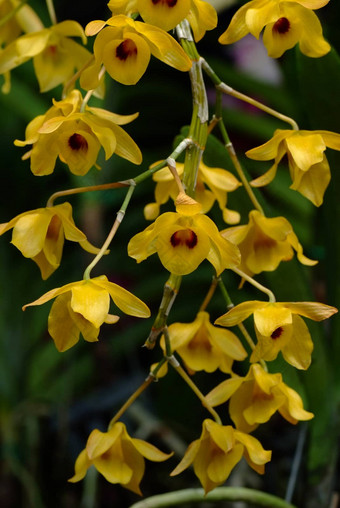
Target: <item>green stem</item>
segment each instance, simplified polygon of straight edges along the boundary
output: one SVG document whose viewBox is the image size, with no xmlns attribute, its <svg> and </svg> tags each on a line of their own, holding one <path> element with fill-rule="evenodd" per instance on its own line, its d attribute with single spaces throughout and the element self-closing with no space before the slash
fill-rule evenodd
<svg viewBox="0 0 340 508">
<path fill-rule="evenodd" d="M 218 124 L 220 132 L 229 156 L 242 183 L 247 193 L 249 198 L 256 209 L 262 214 L 264 214 L 263 210 L 260 204 L 255 195 L 254 191 L 250 185 L 241 165 L 227 131 L 223 120 L 222 109 L 222 96 L 221 92 L 217 89 L 216 102 L 216 110 L 214 122 L 216 124 Z"/>
<path fill-rule="evenodd" d="M 192 90 L 193 106 L 192 117 L 188 136 L 192 141 L 192 145 L 187 148 L 185 158 L 183 176 L 183 185 L 187 194 L 191 197 L 195 198 L 195 190 L 198 171 L 204 149 L 206 144 L 208 132 L 207 126 L 208 122 L 208 105 L 205 86 L 202 71 L 201 58 L 197 51 L 188 22 L 185 20 L 177 27 L 177 33 L 183 48 L 192 60 L 192 66 L 190 70 L 190 77 Z"/>
<path fill-rule="evenodd" d="M 200 307 L 199 312 L 201 312 L 205 311 L 206 308 L 210 302 L 215 292 L 216 288 L 219 283 L 219 277 L 214 276 L 210 287 L 208 292 L 205 298 Z"/>
<path fill-rule="evenodd" d="M 215 85 L 217 90 L 250 104 L 259 109 L 277 118 L 286 123 L 290 124 L 294 130 L 299 130 L 297 123 L 291 118 L 257 101 L 250 97 L 235 90 L 229 86 L 222 82 L 222 81 L 215 72 L 203 58 L 202 61 L 202 66 L 204 70 L 213 82 Z"/>
<path fill-rule="evenodd" d="M 46 207 L 50 207 L 54 205 L 54 202 L 57 198 L 81 193 L 88 192 L 106 190 L 115 188 L 130 187 L 131 185 L 135 186 L 150 177 L 156 172 L 162 169 L 167 165 L 167 161 L 165 160 L 144 172 L 139 175 L 133 179 L 111 183 L 98 185 L 75 188 L 56 192 L 50 196 L 47 202 Z M 184 139 L 174 150 L 169 157 L 171 157 L 176 160 L 181 153 L 191 144 L 191 139 Z"/>
<path fill-rule="evenodd" d="M 252 285 L 262 292 L 269 296 L 269 302 L 274 303 L 276 302 L 276 299 L 274 293 L 268 288 L 259 283 L 253 278 L 248 275 L 241 270 L 237 268 L 232 268 L 232 270 L 236 273 L 242 278 L 246 280 Z"/>
<path fill-rule="evenodd" d="M 166 361 L 166 358 L 162 358 L 158 363 L 154 369 L 152 370 L 144 381 L 122 406 L 111 420 L 108 427 L 109 431 L 112 427 L 132 404 L 144 391 L 157 377 L 157 373 Z"/>
<path fill-rule="evenodd" d="M 57 19 L 55 11 L 54 6 L 53 0 L 46 0 L 46 2 L 50 18 L 53 25 L 57 24 Z"/>
<path fill-rule="evenodd" d="M 220 418 L 218 414 L 208 402 L 203 394 L 189 376 L 179 363 L 176 358 L 172 355 L 173 356 L 167 357 L 169 363 L 177 372 L 200 400 L 202 404 L 208 411 L 213 417 L 216 422 L 221 425 L 222 423 Z"/>
<path fill-rule="evenodd" d="M 154 376 L 150 375 L 148 375 L 148 376 L 145 380 L 139 387 L 128 399 L 123 405 L 120 409 L 111 420 L 108 427 L 109 431 L 112 427 L 120 418 L 130 406 L 144 391 L 154 380 Z"/>
<path fill-rule="evenodd" d="M 166 324 L 169 313 L 177 295 L 181 284 L 182 277 L 178 275 L 171 274 L 164 287 L 162 300 L 159 309 L 158 313 L 151 329 L 151 331 L 144 345 L 149 349 L 153 349 L 156 341 L 159 336 L 163 331 Z"/>
<path fill-rule="evenodd" d="M 173 354 L 172 351 L 170 337 L 169 333 L 168 328 L 166 325 L 163 330 L 165 345 L 165 350 L 166 358 L 170 358 L 172 355 Z"/>
<path fill-rule="evenodd" d="M 117 214 L 117 217 L 113 225 L 109 234 L 101 248 L 99 252 L 93 260 L 88 266 L 85 271 L 83 277 L 85 279 L 90 279 L 90 274 L 92 270 L 103 256 L 105 253 L 117 231 L 125 215 L 125 213 L 133 193 L 135 189 L 135 184 L 130 186 L 126 195 L 123 203 L 120 209 Z"/>
<path fill-rule="evenodd" d="M 131 183 L 127 181 L 125 182 L 117 182 L 105 184 L 69 189 L 61 191 L 56 192 L 50 196 L 47 202 L 46 207 L 50 207 L 54 206 L 54 201 L 58 198 L 71 195 L 88 192 L 98 191 L 126 187 L 131 185 Z"/>
<path fill-rule="evenodd" d="M 145 499 L 130 506 L 130 508 L 161 508 L 182 505 L 186 503 L 193 503 L 231 501 L 241 501 L 262 507 L 273 508 L 296 508 L 295 506 L 273 495 L 267 493 L 252 489 L 240 487 L 219 487 L 205 495 L 204 489 L 186 489 L 154 496 Z"/>
</svg>

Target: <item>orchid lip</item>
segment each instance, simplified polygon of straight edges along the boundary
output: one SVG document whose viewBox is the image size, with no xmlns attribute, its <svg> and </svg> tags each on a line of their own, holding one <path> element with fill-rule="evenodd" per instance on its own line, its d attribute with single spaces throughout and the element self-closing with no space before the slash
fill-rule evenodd
<svg viewBox="0 0 340 508">
<path fill-rule="evenodd" d="M 280 34 L 285 34 L 289 31 L 290 27 L 290 23 L 288 19 L 285 17 L 280 17 L 275 23 L 272 30 Z"/>
<path fill-rule="evenodd" d="M 119 60 L 126 61 L 128 57 L 132 55 L 136 55 L 137 53 L 137 48 L 134 42 L 130 39 L 126 39 L 118 45 L 116 49 L 116 56 Z"/>
<path fill-rule="evenodd" d="M 69 138 L 68 143 L 69 145 L 72 150 L 85 150 L 85 152 L 88 148 L 88 144 L 86 140 L 81 134 L 75 133 Z"/>
<path fill-rule="evenodd" d="M 197 244 L 197 236 L 195 232 L 189 229 L 184 229 L 186 230 L 181 230 L 177 231 L 171 236 L 170 240 L 172 247 L 176 247 L 180 245 L 184 245 L 186 246 L 190 249 L 194 248 Z"/>
</svg>

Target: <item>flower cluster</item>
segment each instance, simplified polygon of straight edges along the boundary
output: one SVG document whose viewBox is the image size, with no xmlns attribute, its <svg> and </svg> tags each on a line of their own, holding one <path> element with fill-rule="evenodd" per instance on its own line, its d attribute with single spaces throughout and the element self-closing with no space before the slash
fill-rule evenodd
<svg viewBox="0 0 340 508">
<path fill-rule="evenodd" d="M 320 57 L 330 52 L 330 45 L 323 37 L 321 24 L 313 10 L 324 7 L 330 0 L 252 0 L 241 7 L 233 17 L 228 28 L 221 36 L 219 40 L 220 44 L 230 44 L 237 41 L 249 33 L 258 38 L 264 27 L 263 40 L 269 56 L 276 58 L 280 57 L 287 50 L 299 43 L 300 51 L 310 57 Z"/>
<path fill-rule="evenodd" d="M 137 145 L 132 139 L 120 126 L 130 122 L 139 115 L 118 115 L 99 108 L 86 107 L 85 111 L 81 111 L 82 103 L 82 97 L 79 90 L 73 90 L 66 98 L 60 101 L 54 101 L 53 105 L 44 115 L 40 115 L 30 122 L 26 129 L 26 139 L 22 141 L 16 140 L 15 145 L 20 146 L 32 145 L 31 150 L 24 155 L 23 159 L 31 158 L 31 170 L 34 174 L 39 176 L 51 174 L 54 170 L 57 158 L 68 165 L 71 172 L 76 175 L 84 175 L 94 166 L 100 169 L 96 162 L 100 148 L 103 147 L 107 160 L 115 153 L 135 164 L 140 164 L 142 160 L 142 155 Z"/>
<path fill-rule="evenodd" d="M 24 256 L 37 263 L 44 281 L 60 266 L 65 239 L 77 243 L 94 257 L 85 269 L 82 278 L 50 290 L 22 309 L 53 301 L 46 326 L 58 352 L 66 352 L 82 338 L 89 343 L 98 342 L 101 326 L 116 324 L 121 317 L 110 313 L 111 300 L 122 313 L 139 318 L 149 318 L 152 312 L 142 300 L 104 275 L 91 277 L 91 271 L 107 253 L 125 215 L 136 186 L 147 179 L 154 181 L 154 199 L 144 207 L 145 219 L 152 221 L 144 230 L 130 235 L 126 253 L 140 264 L 155 253 L 168 277 L 146 345 L 151 350 L 159 340 L 161 359 L 155 364 L 144 382 L 113 417 L 106 433 L 94 428 L 77 459 L 71 483 L 82 480 L 92 465 L 109 481 L 140 495 L 146 459 L 159 463 L 171 457 L 146 441 L 130 437 L 124 423 L 118 421 L 123 413 L 152 381 L 167 374 L 168 365 L 174 367 L 213 418 L 203 420 L 201 436 L 190 444 L 171 476 L 179 474 L 191 465 L 206 494 L 225 482 L 243 456 L 250 467 L 261 475 L 272 454 L 251 433 L 277 413 L 292 424 L 313 419 L 313 413 L 305 409 L 301 396 L 284 381 L 284 372 L 275 372 L 266 364 L 279 358 L 303 372 L 310 367 L 314 345 L 304 317 L 319 322 L 337 313 L 336 307 L 316 302 L 277 302 L 274 293 L 255 279 L 260 273 L 275 271 L 283 261 L 290 261 L 295 255 L 301 264 L 311 267 L 318 262 L 308 258 L 290 222 L 283 216 L 271 217 L 254 190 L 272 182 L 286 154 L 292 187 L 316 206 L 321 206 L 331 175 L 325 148 L 340 150 L 340 135 L 326 130 L 299 130 L 297 122 L 226 86 L 199 54 L 195 43 L 217 26 L 217 12 L 211 4 L 203 0 L 109 0 L 108 7 L 112 13 L 108 20 L 91 20 L 84 29 L 74 20 L 56 21 L 52 0 L 47 2 L 52 24 L 46 27 L 31 7 L 13 0 L 1 0 L 0 5 L 0 73 L 5 79 L 3 91 L 10 92 L 10 72 L 31 59 L 41 92 L 51 91 L 62 84 L 61 97 L 54 95 L 51 107 L 28 122 L 24 140 L 15 139 L 16 146 L 29 148 L 22 158 L 29 161 L 32 175 L 45 177 L 52 174 L 59 159 L 78 178 L 97 168 L 101 150 L 108 167 L 114 154 L 135 165 L 143 163 L 141 150 L 123 127 L 136 119 L 139 113 L 123 115 L 90 104 L 93 97 L 104 99 L 106 78 L 131 87 L 142 79 L 153 56 L 176 71 L 188 73 L 191 81 L 193 112 L 187 138 L 178 142 L 171 153 L 133 178 L 56 192 L 49 197 L 46 207 L 27 211 L 0 225 L 0 236 L 12 229 L 12 242 Z M 329 0 L 252 0 L 240 7 L 219 39 L 220 44 L 231 44 L 250 33 L 258 39 L 263 30 L 263 41 L 270 57 L 277 58 L 297 44 L 306 56 L 316 58 L 326 55 L 332 47 L 324 38 L 320 21 L 314 11 L 326 5 Z M 274 160 L 273 167 L 250 183 L 224 126 L 221 93 L 229 93 L 289 123 L 293 129 L 277 129 L 269 141 L 246 152 L 247 157 L 260 161 Z M 126 194 L 108 235 L 100 248 L 94 247 L 73 221 L 71 203 L 53 204 L 56 199 L 73 194 L 126 187 Z M 184 276 L 190 277 L 207 259 L 213 280 L 200 307 L 185 321 L 168 323 L 169 315 Z M 256 300 L 244 301 L 234 306 L 222 278 L 227 270 L 241 278 L 240 291 L 245 281 L 269 296 L 269 301 Z M 221 167 L 208 167 L 205 149 L 210 135 L 217 126 L 234 173 Z M 195 373 L 201 371 L 203 376 L 219 370 L 225 378 L 205 396 L 195 384 Z M 246 194 L 253 206 L 246 225 L 241 208 L 229 209 L 228 194 L 237 190 Z M 217 88 L 215 111 L 210 123 L 204 70 Z M 214 322 L 207 308 L 218 287 L 223 298 L 217 301 L 221 315 Z M 225 425 L 214 408 L 227 402 L 230 425 Z M 214 216 L 214 204 L 228 228 L 220 230 L 208 213 Z M 88 37 L 94 37 L 92 52 L 85 47 Z M 161 213 L 161 206 L 167 203 L 171 210 Z M 235 362 L 244 362 L 240 370 Z"/>
</svg>

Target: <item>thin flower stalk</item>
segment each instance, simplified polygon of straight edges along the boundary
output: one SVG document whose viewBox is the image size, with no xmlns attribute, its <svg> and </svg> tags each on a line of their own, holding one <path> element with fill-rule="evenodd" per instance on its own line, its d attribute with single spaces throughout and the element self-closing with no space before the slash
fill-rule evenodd
<svg viewBox="0 0 340 508">
<path fill-rule="evenodd" d="M 53 25 L 57 24 L 57 19 L 55 10 L 53 0 L 46 0 L 46 2 L 50 18 Z"/>
<path fill-rule="evenodd" d="M 235 90 L 231 87 L 223 82 L 222 81 L 206 61 L 207 60 L 202 59 L 202 68 L 212 80 L 217 90 L 234 97 L 255 107 L 277 118 L 282 121 L 287 123 L 291 125 L 294 130 L 298 130 L 299 128 L 295 120 L 269 107 L 242 93 Z"/>
<path fill-rule="evenodd" d="M 222 115 L 222 96 L 220 90 L 217 89 L 216 98 L 216 102 L 215 113 L 213 121 L 210 126 L 209 132 L 217 125 L 218 125 L 224 144 L 233 165 L 247 193 L 249 198 L 253 205 L 260 213 L 264 214 L 263 209 L 258 200 L 252 188 L 249 183 L 247 178 L 240 163 L 233 145 L 231 141 L 225 126 Z"/>
<path fill-rule="evenodd" d="M 157 379 L 157 373 L 167 360 L 163 357 L 154 368 L 150 372 L 147 377 L 144 381 L 138 388 L 127 400 L 114 416 L 109 423 L 108 429 L 109 431 L 112 427 L 121 417 L 126 411 L 145 390 L 151 383 Z"/>
<path fill-rule="evenodd" d="M 207 294 L 200 307 L 199 312 L 204 312 L 211 300 L 213 296 L 218 285 L 219 285 L 220 279 L 219 277 L 214 276 L 211 284 Z"/>
<path fill-rule="evenodd" d="M 246 280 L 255 287 L 262 292 L 268 295 L 269 299 L 269 302 L 273 302 L 272 303 L 276 302 L 276 299 L 274 293 L 268 288 L 259 283 L 254 279 L 237 268 L 233 268 L 231 269 L 241 277 Z"/>
<path fill-rule="evenodd" d="M 159 336 L 163 331 L 167 321 L 168 316 L 178 293 L 181 283 L 182 277 L 177 275 L 171 274 L 164 286 L 163 295 L 159 310 L 155 320 L 153 324 L 149 335 L 144 345 L 149 349 L 153 349 L 156 341 Z"/>
<path fill-rule="evenodd" d="M 80 108 L 80 112 L 84 112 L 87 104 L 90 99 L 95 91 L 96 90 L 92 89 L 88 91 L 84 97 Z M 99 81 L 101 80 L 105 73 L 105 67 L 103 66 L 100 71 L 98 77 Z"/>
<path fill-rule="evenodd" d="M 125 187 L 129 186 L 131 184 L 128 182 L 115 182 L 111 183 L 103 184 L 98 185 L 74 188 L 56 192 L 52 194 L 49 198 L 47 202 L 46 207 L 51 207 L 54 205 L 54 201 L 58 198 L 81 193 L 97 191 L 106 190 Z"/>
<path fill-rule="evenodd" d="M 221 419 L 217 413 L 210 405 L 203 394 L 182 367 L 174 356 L 168 358 L 169 363 L 177 372 L 200 400 L 202 404 L 208 411 L 213 417 L 215 421 L 219 424 L 221 424 Z"/>
<path fill-rule="evenodd" d="M 98 254 L 88 266 L 85 271 L 83 278 L 88 279 L 90 278 L 90 274 L 92 270 L 103 256 L 105 253 L 116 233 L 125 215 L 125 213 L 133 193 L 135 189 L 135 184 L 130 186 L 127 193 L 123 203 L 120 209 L 117 214 L 117 217 L 112 227 L 110 232 L 105 241 Z"/>
</svg>

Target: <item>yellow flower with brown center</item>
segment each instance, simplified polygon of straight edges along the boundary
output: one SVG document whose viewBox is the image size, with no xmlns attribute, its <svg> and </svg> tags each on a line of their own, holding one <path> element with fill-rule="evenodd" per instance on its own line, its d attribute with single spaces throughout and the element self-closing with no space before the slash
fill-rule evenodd
<svg viewBox="0 0 340 508">
<path fill-rule="evenodd" d="M 295 249 L 299 261 L 303 264 L 311 266 L 318 263 L 304 256 L 302 247 L 288 220 L 283 217 L 268 218 L 256 210 L 249 212 L 249 221 L 247 225 L 231 227 L 221 231 L 222 236 L 238 246 L 241 253 L 241 260 L 240 269 L 249 275 L 261 273 L 263 271 L 274 271 L 282 261 L 288 261 L 292 259 Z"/>
<path fill-rule="evenodd" d="M 135 21 L 125 15 L 117 15 L 105 21 L 94 21 L 89 23 L 86 28 L 87 35 L 97 35 L 93 47 L 95 59 L 93 64 L 83 71 L 80 80 L 81 86 L 87 90 L 96 88 L 99 84 L 99 74 L 101 66 L 104 65 L 107 72 L 113 79 L 126 85 L 136 84 L 145 72 L 149 63 L 151 55 L 180 71 L 188 71 L 191 67 L 191 61 L 182 48 L 168 33 L 158 27 L 141 22 Z"/>
<path fill-rule="evenodd" d="M 54 298 L 56 299 L 52 306 L 48 319 L 48 330 L 58 350 L 62 352 L 70 348 L 78 342 L 81 333 L 85 340 L 89 342 L 98 341 L 100 326 L 104 323 L 113 324 L 120 320 L 118 316 L 109 314 L 110 297 L 120 310 L 129 315 L 137 317 L 146 318 L 150 317 L 150 310 L 141 300 L 128 291 L 118 285 L 107 280 L 107 276 L 100 276 L 92 279 L 69 283 L 62 287 L 51 290 L 33 302 L 23 306 L 24 311 L 28 306 L 41 305 Z"/>
<path fill-rule="evenodd" d="M 202 206 L 202 212 L 207 213 L 212 207 L 216 200 L 222 212 L 224 221 L 230 224 L 234 224 L 239 222 L 240 216 L 238 212 L 227 208 L 227 193 L 235 190 L 242 184 L 226 169 L 209 167 L 201 161 L 198 170 L 196 187 L 195 192 L 195 198 Z M 153 174 L 153 179 L 156 183 L 155 194 L 155 202 L 145 206 L 144 213 L 147 220 L 154 220 L 159 214 L 161 205 L 167 202 L 171 197 L 175 202 L 178 192 L 178 187 L 171 173 L 167 167 Z M 176 169 L 179 176 L 182 176 L 184 169 L 184 163 L 176 163 Z"/>
<path fill-rule="evenodd" d="M 207 372 L 212 372 L 218 369 L 226 373 L 231 373 L 233 361 L 236 360 L 241 361 L 247 357 L 247 353 L 236 335 L 228 330 L 213 326 L 210 321 L 209 313 L 205 312 L 199 312 L 192 323 L 175 323 L 169 326 L 168 331 L 172 350 L 177 352 L 190 370 L 195 371 L 203 370 Z M 163 336 L 160 343 L 163 349 L 165 349 Z"/>
<path fill-rule="evenodd" d="M 78 242 L 83 249 L 94 254 L 98 253 L 98 249 L 91 245 L 87 240 L 85 234 L 80 231 L 75 225 L 72 216 L 72 206 L 67 202 L 56 206 L 38 209 L 22 213 L 8 222 L 0 225 L 0 235 L 13 228 L 12 242 L 21 252 L 26 258 L 30 258 L 39 266 L 42 278 L 47 279 L 60 265 L 65 237 L 69 241 Z"/>
<path fill-rule="evenodd" d="M 110 0 L 108 6 L 113 14 L 124 14 L 128 15 L 138 12 L 146 23 L 157 26 L 163 30 L 168 31 L 175 28 L 180 22 L 186 18 L 189 22 L 193 31 L 196 43 L 202 38 L 207 30 L 211 30 L 215 28 L 217 24 L 217 14 L 213 6 L 202 0 Z"/>
<path fill-rule="evenodd" d="M 229 414 L 237 429 L 247 433 L 251 432 L 257 428 L 259 424 L 267 422 L 277 410 L 290 423 L 295 424 L 299 421 L 304 421 L 312 419 L 314 415 L 304 409 L 302 400 L 298 393 L 284 383 L 280 373 L 272 374 L 266 372 L 260 364 L 254 363 L 250 368 L 248 374 L 244 377 L 234 376 L 215 387 L 206 397 L 209 404 L 214 407 L 230 400 L 229 407 Z"/>
<path fill-rule="evenodd" d="M 54 170 L 57 158 L 66 164 L 72 173 L 78 175 L 84 175 L 94 166 L 99 169 L 96 163 L 99 151 L 103 147 L 106 160 L 115 153 L 135 164 L 140 164 L 142 160 L 141 152 L 136 144 L 132 139 L 120 126 L 130 122 L 136 118 L 139 114 L 129 115 L 118 115 L 100 108 L 92 107 L 86 107 L 85 111 L 81 113 L 82 96 L 78 90 L 73 90 L 63 101 L 54 101 L 54 105 L 43 115 L 38 116 L 29 123 L 26 129 L 26 137 L 24 141 L 16 140 L 14 145 L 19 146 L 33 145 L 31 150 L 24 155 L 23 159 L 30 158 L 32 172 L 38 176 L 51 174 Z"/>
<path fill-rule="evenodd" d="M 302 53 L 310 57 L 320 57 L 330 52 L 330 46 L 323 37 L 321 24 L 313 9 L 317 9 L 327 4 L 329 0 L 252 0 L 241 7 L 234 15 L 227 30 L 218 39 L 221 44 L 232 44 L 250 33 L 258 39 L 264 27 L 263 41 L 270 57 L 278 58 L 288 49 L 293 47 L 298 43 Z"/>
<path fill-rule="evenodd" d="M 311 362 L 311 355 L 313 348 L 313 343 L 307 327 L 300 315 L 316 321 L 321 321 L 328 318 L 339 311 L 335 308 L 325 304 L 314 302 L 278 302 L 246 301 L 236 306 L 216 320 L 215 324 L 228 327 L 238 325 L 253 314 L 255 330 L 258 341 L 250 358 L 250 362 L 257 362 L 262 359 L 266 361 L 271 361 L 275 359 L 280 351 L 287 362 L 299 369 L 307 369 Z"/>
<path fill-rule="evenodd" d="M 161 452 L 158 448 L 143 440 L 130 437 L 123 422 L 116 422 L 108 432 L 102 432 L 97 429 L 92 430 L 87 442 L 86 447 L 79 455 L 75 464 L 75 475 L 68 481 L 74 483 L 79 481 L 84 478 L 90 466 L 94 466 L 105 478 L 109 482 L 113 484 L 120 484 L 125 488 L 130 490 L 137 494 L 142 495 L 139 485 L 144 474 L 145 466 L 144 457 L 151 461 L 160 462 L 166 460 L 173 455 Z"/>
<path fill-rule="evenodd" d="M 205 215 L 197 213 L 197 205 L 191 205 L 177 206 L 177 210 L 182 211 L 164 213 L 142 232 L 134 236 L 128 244 L 128 254 L 139 263 L 151 255 L 157 252 L 163 266 L 171 273 L 179 275 L 185 275 L 194 271 L 204 259 L 208 260 L 219 274 L 225 269 L 239 264 L 240 255 L 237 247 L 222 237 L 213 221 Z"/>
<path fill-rule="evenodd" d="M 316 131 L 276 130 L 273 137 L 269 141 L 262 145 L 246 152 L 247 157 L 257 160 L 265 160 L 276 159 L 273 165 L 265 174 L 250 182 L 255 187 L 260 187 L 269 184 L 275 177 L 278 165 L 285 154 L 287 154 L 290 174 L 292 181 L 290 188 L 299 192 L 317 206 L 322 205 L 324 193 L 329 183 L 331 176 L 328 162 L 325 154 L 326 146 L 335 150 L 340 150 L 340 134 L 322 130 Z"/>
<path fill-rule="evenodd" d="M 190 444 L 182 460 L 172 472 L 170 476 L 175 476 L 193 464 L 194 471 L 201 483 L 206 493 L 224 483 L 229 476 L 232 470 L 244 455 L 250 467 L 260 474 L 264 474 L 264 465 L 271 460 L 271 451 L 264 450 L 260 442 L 254 437 L 235 429 L 231 425 L 223 426 L 207 418 L 203 423 L 203 429 L 200 438 Z"/>
<path fill-rule="evenodd" d="M 6 73 L 33 58 L 34 69 L 39 83 L 41 92 L 46 92 L 59 85 L 67 83 L 73 75 L 75 71 L 81 69 L 84 65 L 91 57 L 91 53 L 85 48 L 69 37 L 80 37 L 84 45 L 86 42 L 86 37 L 83 29 L 80 24 L 75 21 L 67 20 L 62 22 L 41 30 L 32 32 L 24 35 L 11 42 L 0 54 L 0 74 Z"/>
</svg>

